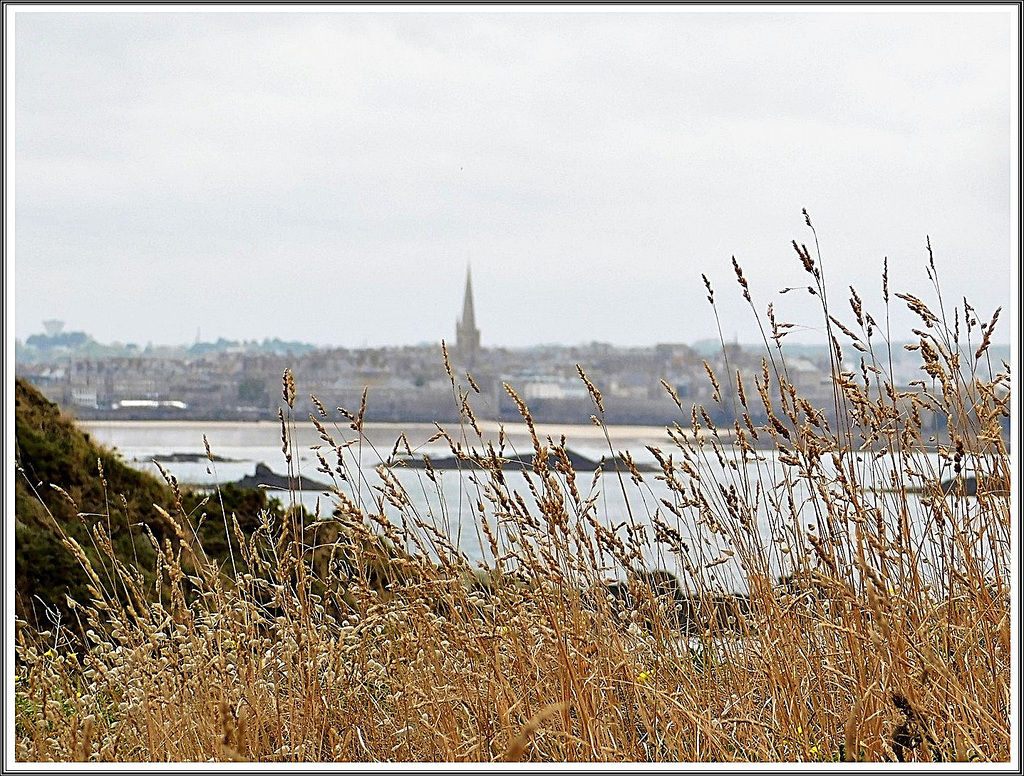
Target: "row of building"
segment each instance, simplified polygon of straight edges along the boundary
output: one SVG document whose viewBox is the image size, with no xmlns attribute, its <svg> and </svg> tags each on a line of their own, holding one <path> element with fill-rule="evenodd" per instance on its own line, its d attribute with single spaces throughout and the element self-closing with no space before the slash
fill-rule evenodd
<svg viewBox="0 0 1024 776">
<path fill-rule="evenodd" d="M 597 411 L 587 386 L 578 373 L 577 364 L 601 393 L 608 423 L 661 424 L 680 421 L 680 412 L 666 385 L 685 405 L 700 404 L 732 425 L 725 408 L 734 405 L 728 396 L 717 402 L 708 366 L 726 393 L 736 372 L 741 373 L 748 395 L 757 396 L 754 380 L 762 374 L 763 349 L 734 345 L 702 352 L 687 344 L 661 344 L 640 348 L 621 348 L 599 343 L 576 346 L 543 346 L 516 349 L 484 347 L 476 320 L 471 277 L 467 274 L 463 307 L 449 351 L 449 376 L 440 344 L 383 348 L 266 350 L 239 348 L 93 357 L 67 356 L 17 364 L 17 373 L 35 383 L 46 395 L 81 418 L 273 419 L 282 405 L 282 373 L 290 368 L 297 384 L 296 415 L 316 411 L 311 395 L 328 408 L 358 409 L 366 388 L 368 421 L 449 421 L 460 416 L 461 391 L 469 391 L 474 412 L 481 419 L 508 420 L 519 416 L 519 408 L 504 386 L 511 386 L 538 421 L 585 422 Z M 804 398 L 828 413 L 833 393 L 828 352 L 823 349 L 786 358 L 788 376 Z M 915 364 L 893 380 L 901 385 L 921 375 Z"/>
</svg>

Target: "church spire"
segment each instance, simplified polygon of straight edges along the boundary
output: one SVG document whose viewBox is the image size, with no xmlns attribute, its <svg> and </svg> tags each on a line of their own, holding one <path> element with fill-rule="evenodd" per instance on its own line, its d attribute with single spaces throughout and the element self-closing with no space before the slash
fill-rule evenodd
<svg viewBox="0 0 1024 776">
<path fill-rule="evenodd" d="M 480 346 L 480 332 L 476 326 L 471 277 L 471 268 L 467 264 L 467 272 L 462 317 L 457 323 L 456 330 L 456 348 L 460 356 L 469 363 L 473 360 Z"/>
<path fill-rule="evenodd" d="M 467 264 L 467 271 L 463 310 L 461 322 L 463 326 L 474 329 L 476 325 L 472 290 L 471 267 Z"/>
</svg>

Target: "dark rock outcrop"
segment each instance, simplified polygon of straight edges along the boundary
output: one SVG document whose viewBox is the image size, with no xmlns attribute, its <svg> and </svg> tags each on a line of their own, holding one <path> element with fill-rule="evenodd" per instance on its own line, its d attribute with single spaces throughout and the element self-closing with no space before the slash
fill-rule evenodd
<svg viewBox="0 0 1024 776">
<path fill-rule="evenodd" d="M 447 470 L 473 468 L 481 468 L 480 463 L 471 458 L 460 458 L 453 456 L 434 458 L 414 456 L 401 459 L 403 465 L 409 468 L 420 469 L 426 468 L 426 461 L 429 460 L 430 467 L 436 470 Z M 615 471 L 617 465 L 621 471 L 628 471 L 626 464 L 603 457 L 599 462 L 570 450 L 566 450 L 566 456 L 573 470 L 577 472 L 592 472 L 598 469 L 605 471 Z M 517 470 L 522 469 L 533 469 L 535 455 L 531 453 L 502 456 L 497 458 L 503 469 Z M 643 463 L 634 463 L 635 468 L 642 472 L 660 471 L 659 467 Z"/>
<path fill-rule="evenodd" d="M 942 492 L 947 495 L 959 494 L 964 496 L 977 497 L 980 488 L 983 493 L 994 495 L 1009 495 L 1009 483 L 999 477 L 985 476 L 971 476 L 947 479 L 941 482 Z"/>
<path fill-rule="evenodd" d="M 251 489 L 263 487 L 274 489 L 289 490 L 304 490 L 311 491 L 328 490 L 332 487 L 303 476 L 291 477 L 279 474 L 270 469 L 265 463 L 257 463 L 254 475 L 248 475 L 233 483 L 236 487 Z"/>
</svg>

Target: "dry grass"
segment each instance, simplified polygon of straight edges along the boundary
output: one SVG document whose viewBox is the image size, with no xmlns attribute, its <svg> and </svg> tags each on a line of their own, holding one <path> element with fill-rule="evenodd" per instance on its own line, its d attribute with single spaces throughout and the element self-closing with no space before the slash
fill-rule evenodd
<svg viewBox="0 0 1024 776">
<path fill-rule="evenodd" d="M 625 460 L 619 475 L 573 473 L 562 440 L 538 438 L 527 407 L 509 386 L 534 443 L 533 471 L 505 471 L 503 446 L 484 442 L 471 406 L 475 383 L 464 389 L 444 357 L 465 421 L 456 437 L 437 432 L 478 473 L 474 509 L 489 568 L 473 567 L 431 516 L 419 513 L 390 466 L 405 443 L 401 438 L 368 482 L 362 408 L 335 421 L 321 408 L 321 471 L 335 478 L 337 507 L 331 517 L 315 519 L 301 510 L 248 536 L 227 524 L 242 552 L 221 567 L 191 541 L 193 515 L 167 515 L 180 540 L 159 547 L 158 591 L 140 590 L 137 573 L 121 566 L 115 587 L 93 575 L 94 600 L 77 605 L 78 620 L 44 633 L 18 632 L 16 698 L 16 757 L 26 761 L 667 761 L 1008 760 L 1010 756 L 1010 464 L 999 422 L 1010 410 L 1009 366 L 994 370 L 985 354 L 995 321 L 981 326 L 966 302 L 950 322 L 913 296 L 900 297 L 923 321 L 916 335 L 923 379 L 909 390 L 889 379 L 888 332 L 876 323 L 851 288 L 849 325 L 829 308 L 820 266 L 807 248 L 793 244 L 822 306 L 833 354 L 834 407 L 813 407 L 789 382 L 782 342 L 787 330 L 769 308 L 764 340 L 770 354 L 758 376 L 709 372 L 719 403 L 735 414 L 735 427 L 720 432 L 704 409 L 684 407 L 663 448 L 652 449 L 662 471 L 648 476 Z M 596 495 L 603 488 L 621 488 L 631 508 L 626 515 L 605 516 Z M 285 373 L 281 441 L 289 464 L 294 381 Z M 976 477 L 976 497 L 942 493 L 938 482 L 953 475 Z M 644 560 L 653 555 L 675 565 L 679 576 L 650 572 Z M 581 368 L 601 425 L 603 397 Z M 747 282 L 736 262 L 736 278 L 749 301 Z M 942 433 L 924 430 L 938 416 Z"/>
</svg>

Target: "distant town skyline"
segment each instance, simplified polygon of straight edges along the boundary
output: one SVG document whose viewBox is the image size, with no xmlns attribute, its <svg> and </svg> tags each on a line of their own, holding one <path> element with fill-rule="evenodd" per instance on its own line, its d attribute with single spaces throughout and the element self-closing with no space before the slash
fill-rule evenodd
<svg viewBox="0 0 1024 776">
<path fill-rule="evenodd" d="M 1002 306 L 996 343 L 1017 335 L 1019 7 L 712 7 L 448 10 L 232 8 L 217 12 L 168 6 L 112 13 L 89 6 L 34 7 L 6 5 L 13 165 L 8 165 L 8 332 L 23 341 L 55 319 L 100 341 L 179 346 L 204 337 L 244 341 L 275 339 L 349 348 L 456 341 L 469 264 L 479 348 L 603 342 L 622 347 L 716 339 L 719 331 L 700 275 L 713 282 L 723 338 L 756 344 L 761 334 L 735 280 L 732 257 L 742 266 L 760 316 L 771 301 L 780 320 L 794 321 L 793 342 L 822 342 L 821 313 L 803 289 L 809 284 L 790 241 L 816 246 L 801 210 L 806 207 L 817 231 L 832 307 L 846 319 L 850 285 L 880 320 L 883 260 L 888 259 L 889 286 L 938 307 L 926 270 L 930 238 L 947 314 L 966 298 L 985 322 Z M 893 337 L 907 340 L 919 320 L 893 299 Z"/>
</svg>

